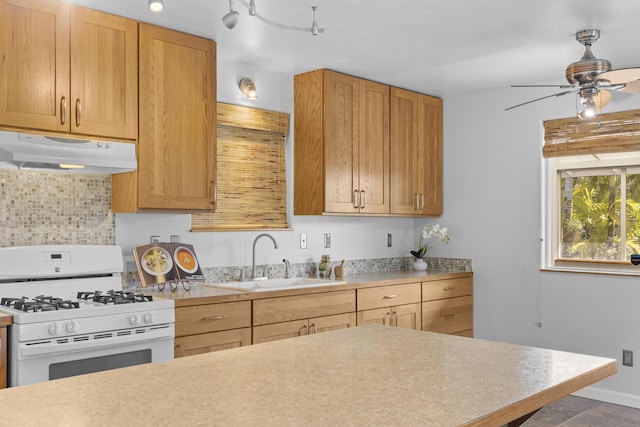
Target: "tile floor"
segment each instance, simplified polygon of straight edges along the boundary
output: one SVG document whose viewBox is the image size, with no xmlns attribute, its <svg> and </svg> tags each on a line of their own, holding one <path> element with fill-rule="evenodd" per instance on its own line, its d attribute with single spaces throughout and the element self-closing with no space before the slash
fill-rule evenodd
<svg viewBox="0 0 640 427">
<path fill-rule="evenodd" d="M 524 427 L 636 427 L 640 426 L 640 409 L 632 408 L 584 398 L 575 396 L 569 396 L 543 408 L 521 426 Z"/>
</svg>

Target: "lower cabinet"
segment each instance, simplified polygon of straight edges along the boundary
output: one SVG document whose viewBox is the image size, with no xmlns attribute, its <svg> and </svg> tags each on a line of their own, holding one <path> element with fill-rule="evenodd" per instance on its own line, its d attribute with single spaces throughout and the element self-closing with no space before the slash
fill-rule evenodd
<svg viewBox="0 0 640 427">
<path fill-rule="evenodd" d="M 356 317 L 355 313 L 345 313 L 336 315 L 319 317 L 315 318 L 259 326 L 253 327 L 253 343 L 255 344 L 283 339 L 340 329 L 352 327 L 356 327 Z"/>
<path fill-rule="evenodd" d="M 236 302 L 179 307 L 175 308 L 175 326 L 174 357 L 181 357 L 243 346 L 251 344 L 251 301 Z"/>
<path fill-rule="evenodd" d="M 460 278 L 422 282 L 422 330 L 473 337 L 473 310 L 472 277 Z"/>
<path fill-rule="evenodd" d="M 360 289 L 357 290 L 358 301 L 357 308 L 357 324 L 361 325 L 375 323 L 390 326 L 421 330 L 421 283 L 410 283 L 412 284 L 394 285 Z"/>
<path fill-rule="evenodd" d="M 354 290 L 348 290 L 313 294 L 288 296 L 253 300 L 253 344 L 271 341 L 355 326 L 355 319 L 356 295 Z"/>
</svg>

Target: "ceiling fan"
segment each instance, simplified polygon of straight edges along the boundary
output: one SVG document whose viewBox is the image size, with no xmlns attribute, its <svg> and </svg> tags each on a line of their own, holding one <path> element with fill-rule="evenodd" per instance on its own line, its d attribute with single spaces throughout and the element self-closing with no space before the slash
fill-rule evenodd
<svg viewBox="0 0 640 427">
<path fill-rule="evenodd" d="M 507 108 L 507 110 L 548 98 L 561 96 L 571 93 L 576 93 L 583 108 L 578 114 L 579 118 L 584 119 L 592 117 L 608 104 L 612 97 L 611 91 L 617 91 L 629 93 L 640 93 L 640 68 L 628 68 L 613 70 L 609 60 L 596 58 L 591 51 L 592 44 L 600 38 L 600 29 L 586 29 L 576 32 L 576 40 L 585 46 L 585 51 L 581 59 L 567 66 L 565 76 L 569 84 L 561 85 L 514 85 L 510 87 L 555 87 L 568 90 L 535 99 Z"/>
</svg>

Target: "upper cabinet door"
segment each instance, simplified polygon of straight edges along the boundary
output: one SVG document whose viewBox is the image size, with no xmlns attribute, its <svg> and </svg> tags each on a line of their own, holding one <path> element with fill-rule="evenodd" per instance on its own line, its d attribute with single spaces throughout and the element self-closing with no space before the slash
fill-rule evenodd
<svg viewBox="0 0 640 427">
<path fill-rule="evenodd" d="M 65 0 L 0 0 L 0 125 L 12 127 L 69 132 L 70 115 L 69 44 L 69 3 Z"/>
<path fill-rule="evenodd" d="M 146 24 L 139 24 L 140 90 L 138 156 L 138 209 L 151 209 L 212 210 L 214 206 L 216 143 L 216 88 L 215 43 L 206 39 Z"/>
<path fill-rule="evenodd" d="M 380 214 L 389 213 L 389 86 L 361 79 L 360 83 L 359 158 L 359 183 L 356 188 L 359 193 L 358 199 L 361 213 Z"/>
<path fill-rule="evenodd" d="M 359 79 L 354 77 L 325 70 L 324 90 L 325 144 L 324 148 L 325 164 L 325 211 L 335 213 L 351 213 L 359 211 L 359 185 L 358 181 L 359 169 Z"/>
<path fill-rule="evenodd" d="M 418 135 L 418 93 L 396 88 L 391 88 L 391 109 L 390 113 L 391 121 L 390 127 L 391 139 L 390 159 L 391 169 L 391 214 L 399 214 L 414 215 L 418 213 L 418 209 L 420 202 L 420 195 L 416 187 L 419 161 L 417 157 Z"/>
<path fill-rule="evenodd" d="M 138 90 L 138 58 L 137 21 L 77 6 L 71 6 L 71 96 L 70 105 L 71 131 L 76 133 L 135 140 L 137 136 Z"/>
<path fill-rule="evenodd" d="M 418 150 L 416 158 L 422 162 L 417 172 L 417 178 L 418 194 L 424 195 L 420 198 L 419 215 L 442 215 L 442 207 L 443 145 L 443 120 L 442 116 L 443 104 L 441 99 L 425 95 L 420 95 L 418 105 Z"/>
</svg>

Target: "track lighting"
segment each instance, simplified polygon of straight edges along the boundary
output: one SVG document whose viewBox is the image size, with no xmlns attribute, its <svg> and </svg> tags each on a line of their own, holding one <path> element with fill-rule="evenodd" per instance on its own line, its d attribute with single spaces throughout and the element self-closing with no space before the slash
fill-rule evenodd
<svg viewBox="0 0 640 427">
<path fill-rule="evenodd" d="M 163 0 L 149 0 L 148 3 L 149 10 L 152 12 L 158 13 L 163 11 L 164 7 Z"/>
<path fill-rule="evenodd" d="M 241 92 L 245 95 L 247 99 L 253 100 L 258 99 L 256 88 L 254 83 L 251 79 L 247 78 L 242 78 L 239 82 L 239 87 Z"/>
<path fill-rule="evenodd" d="M 301 27 L 285 25 L 271 20 L 259 14 L 256 9 L 256 0 L 249 0 L 248 4 L 246 0 L 239 0 L 239 3 L 247 7 L 250 16 L 254 16 L 255 17 L 264 23 L 280 29 L 305 32 L 310 32 L 315 36 L 321 33 L 324 33 L 324 28 L 319 27 L 316 16 L 317 6 L 312 6 L 313 14 L 313 19 L 311 27 Z M 233 0 L 229 0 L 230 6 L 230 12 L 225 15 L 222 19 L 223 23 L 227 28 L 232 29 L 236 26 L 239 20 L 239 13 L 233 10 Z"/>
<path fill-rule="evenodd" d="M 233 10 L 233 0 L 229 0 L 229 8 L 230 10 L 222 19 L 223 24 L 229 29 L 233 29 L 237 24 L 239 19 L 239 14 L 238 12 Z"/>
</svg>

